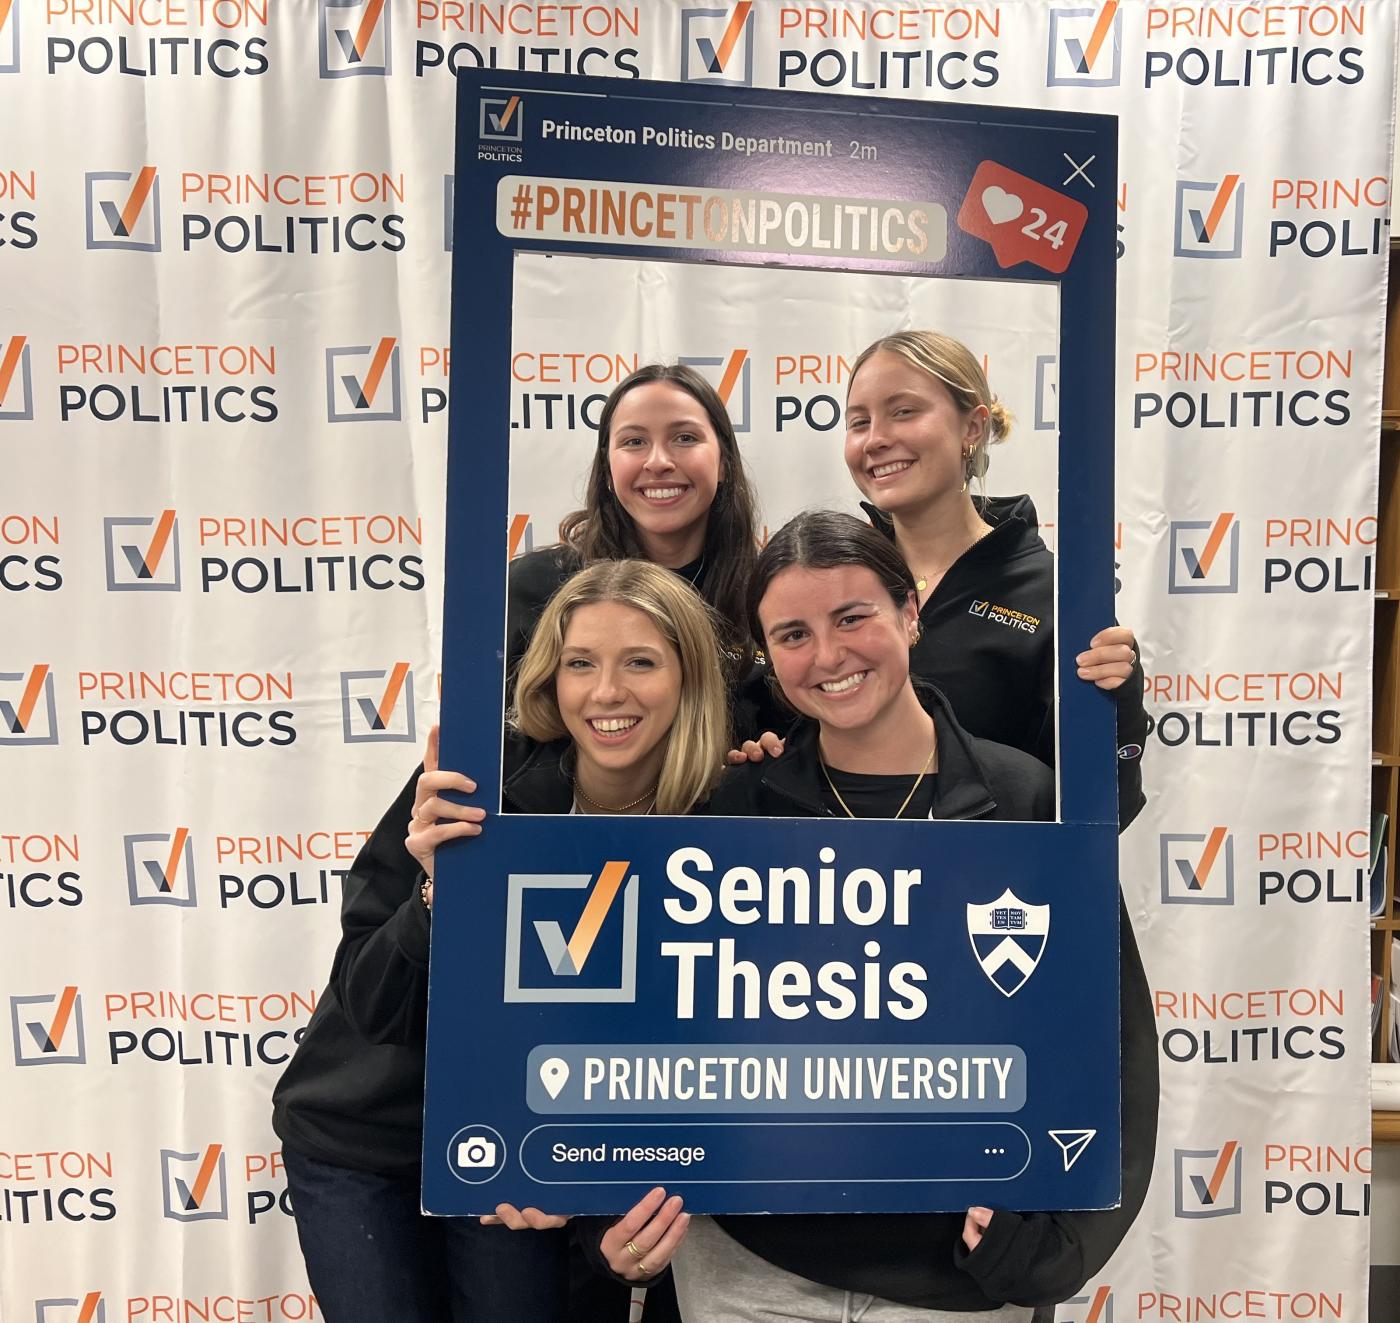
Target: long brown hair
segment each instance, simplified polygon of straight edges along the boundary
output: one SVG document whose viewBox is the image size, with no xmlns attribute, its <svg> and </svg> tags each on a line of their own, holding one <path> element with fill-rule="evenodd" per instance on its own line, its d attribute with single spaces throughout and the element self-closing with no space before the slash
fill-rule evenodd
<svg viewBox="0 0 1400 1323">
<path fill-rule="evenodd" d="M 721 479 L 707 517 L 702 567 L 694 585 L 719 616 L 724 649 L 746 659 L 751 648 L 745 609 L 746 590 L 756 559 L 754 495 L 727 409 L 712 385 L 694 369 L 681 364 L 647 364 L 630 373 L 609 395 L 600 417 L 597 444 L 587 483 L 584 508 L 565 516 L 559 527 L 559 539 L 578 553 L 586 565 L 600 560 L 647 559 L 634 524 L 611 488 L 609 459 L 611 422 L 619 404 L 629 391 L 652 382 L 670 383 L 692 396 L 704 409 L 718 440 L 721 457 Z"/>
</svg>

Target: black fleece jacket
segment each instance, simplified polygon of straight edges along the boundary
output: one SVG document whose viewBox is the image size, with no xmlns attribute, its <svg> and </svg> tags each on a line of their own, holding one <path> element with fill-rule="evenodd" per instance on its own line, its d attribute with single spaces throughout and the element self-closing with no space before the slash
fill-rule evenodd
<svg viewBox="0 0 1400 1323">
<path fill-rule="evenodd" d="M 1065 1301 L 1105 1264 L 1133 1222 L 1145 1197 L 1153 1164 L 1158 1108 L 1158 1055 L 1149 991 L 1129 919 L 1120 899 L 1121 1050 L 1122 1054 L 1122 1204 L 1108 1211 L 1022 1214 L 997 1210 L 976 1251 L 967 1251 L 961 1239 L 962 1214 L 870 1214 L 723 1216 L 715 1219 L 725 1232 L 769 1263 L 821 1284 L 927 1308 L 974 1313 L 1009 1303 L 1031 1306 Z M 1053 816 L 1053 776 L 1044 764 L 1024 752 L 972 737 L 958 725 L 941 694 L 924 692 L 921 699 L 934 718 L 938 736 L 939 776 L 932 816 L 939 819 L 1045 820 Z M 707 807 L 710 814 L 812 816 L 827 814 L 820 791 L 816 723 L 803 720 L 790 732 L 781 758 L 733 769 Z"/>
<path fill-rule="evenodd" d="M 416 769 L 355 860 L 345 881 L 341 913 L 342 933 L 329 980 L 302 1040 L 274 1090 L 273 1128 L 289 1148 L 324 1162 L 383 1175 L 413 1177 L 420 1170 L 430 917 L 418 894 L 422 875 L 403 843 L 422 766 Z M 566 740 L 544 745 L 512 737 L 506 743 L 502 809 L 507 812 L 568 813 L 572 802 L 572 782 L 564 759 L 572 745 Z"/>
<path fill-rule="evenodd" d="M 1026 751 L 1054 765 L 1054 560 L 1038 532 L 1038 516 L 1028 495 L 980 500 L 977 511 L 993 529 L 949 567 L 920 610 L 923 633 L 910 655 L 912 672 L 942 690 L 965 729 L 977 736 Z M 1119 831 L 1128 827 L 1144 804 L 1140 759 L 1150 728 L 1143 702 L 1144 676 L 1137 659 L 1130 679 L 1111 693 L 1117 716 Z M 892 520 L 870 504 L 862 506 L 875 527 L 893 539 Z M 1089 644 L 1086 639 L 1067 641 L 1077 653 Z"/>
</svg>

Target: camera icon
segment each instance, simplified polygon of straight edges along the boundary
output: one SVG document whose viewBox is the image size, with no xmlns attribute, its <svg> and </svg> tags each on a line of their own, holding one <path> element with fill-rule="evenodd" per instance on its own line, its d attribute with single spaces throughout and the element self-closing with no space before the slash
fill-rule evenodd
<svg viewBox="0 0 1400 1323">
<path fill-rule="evenodd" d="M 458 1142 L 456 1162 L 459 1167 L 466 1169 L 495 1167 L 498 1161 L 498 1147 L 495 1142 L 478 1135 L 474 1135 Z"/>
<path fill-rule="evenodd" d="M 478 1122 L 460 1128 L 451 1136 L 445 1151 L 446 1164 L 457 1180 L 470 1185 L 481 1185 L 493 1180 L 503 1172 L 507 1161 L 508 1149 L 504 1137 L 492 1126 Z"/>
</svg>

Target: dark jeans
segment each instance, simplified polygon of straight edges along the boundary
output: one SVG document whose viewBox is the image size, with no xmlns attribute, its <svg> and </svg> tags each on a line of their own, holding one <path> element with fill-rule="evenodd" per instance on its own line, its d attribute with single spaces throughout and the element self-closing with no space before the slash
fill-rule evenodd
<svg viewBox="0 0 1400 1323">
<path fill-rule="evenodd" d="M 323 1163 L 284 1149 L 287 1182 L 310 1283 L 328 1323 L 540 1323 L 564 1323 L 568 1307 L 568 1231 L 517 1232 L 465 1218 L 425 1218 L 419 1211 L 418 1182 L 375 1175 Z M 624 1304 L 617 1323 L 627 1319 Z"/>
</svg>

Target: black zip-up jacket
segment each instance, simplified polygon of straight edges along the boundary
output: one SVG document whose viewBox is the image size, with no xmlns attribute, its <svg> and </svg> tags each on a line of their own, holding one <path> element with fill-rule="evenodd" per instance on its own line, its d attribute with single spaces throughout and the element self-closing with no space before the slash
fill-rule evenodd
<svg viewBox="0 0 1400 1323">
<path fill-rule="evenodd" d="M 429 915 L 418 894 L 423 876 L 403 844 L 422 766 L 416 769 L 355 860 L 345 880 L 341 914 L 342 934 L 328 983 L 299 1046 L 274 1090 L 273 1128 L 289 1148 L 326 1163 L 391 1176 L 417 1176 L 421 1155 L 429 938 Z M 502 809 L 507 812 L 568 813 L 572 804 L 572 781 L 565 756 L 573 749 L 568 739 L 545 745 L 510 736 L 506 744 Z"/>
<path fill-rule="evenodd" d="M 969 1312 L 990 1310 L 1003 1304 L 1050 1305 L 1069 1298 L 1106 1263 L 1135 1219 L 1147 1192 L 1155 1149 L 1159 1086 L 1157 1044 L 1147 983 L 1128 916 L 1120 898 L 1120 945 L 1122 1088 L 1122 1204 L 1107 1211 L 1021 1214 L 998 1209 L 975 1252 L 962 1243 L 963 1214 L 866 1214 L 722 1216 L 715 1219 L 729 1235 L 766 1261 L 814 1282 L 922 1307 Z M 1053 775 L 1044 764 L 1024 752 L 970 736 L 959 726 L 942 695 L 925 691 L 919 694 L 937 729 L 939 773 L 932 814 L 937 819 L 1044 820 L 1053 817 Z M 789 733 L 782 757 L 733 769 L 704 810 L 716 815 L 826 816 L 817 761 L 817 724 L 804 719 Z"/>
<path fill-rule="evenodd" d="M 1038 516 L 1028 495 L 979 500 L 978 513 L 993 529 L 949 567 L 920 610 L 923 633 L 911 652 L 911 671 L 943 691 L 964 728 L 975 735 L 1034 754 L 1044 762 L 1054 765 L 1054 560 L 1038 533 Z M 1117 720 L 1119 826 L 1124 831 L 1144 805 L 1140 759 L 1150 728 L 1143 702 L 1144 676 L 1136 657 L 1131 677 L 1111 693 Z M 893 539 L 892 520 L 871 504 L 861 505 L 875 527 Z M 1068 641 L 1077 653 L 1088 645 L 1088 639 Z"/>
</svg>

